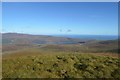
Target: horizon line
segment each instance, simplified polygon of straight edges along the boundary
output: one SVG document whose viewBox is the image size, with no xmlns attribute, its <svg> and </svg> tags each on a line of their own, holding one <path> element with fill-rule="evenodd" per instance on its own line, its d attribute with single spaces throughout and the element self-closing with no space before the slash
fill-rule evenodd
<svg viewBox="0 0 120 80">
<path fill-rule="evenodd" d="M 119 34 L 54 34 L 56 33 L 52 34 L 42 34 L 38 33 L 34 34 L 32 33 L 28 33 L 16 32 L 0 32 L 2 34 L 22 34 L 35 35 L 96 35 L 101 36 L 99 35 L 104 36 L 119 36 Z"/>
</svg>

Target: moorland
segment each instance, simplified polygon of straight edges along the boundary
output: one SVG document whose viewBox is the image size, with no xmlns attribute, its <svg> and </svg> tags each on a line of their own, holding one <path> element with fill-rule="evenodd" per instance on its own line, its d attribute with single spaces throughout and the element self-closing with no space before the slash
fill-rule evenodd
<svg viewBox="0 0 120 80">
<path fill-rule="evenodd" d="M 119 65 L 120 61 L 119 55 L 119 50 L 118 44 L 119 40 L 107 40 L 103 41 L 99 40 L 83 40 L 74 38 L 62 37 L 56 37 L 44 35 L 33 35 L 27 34 L 9 33 L 3 33 L 2 36 L 2 74 L 3 78 L 120 78 L 120 69 Z"/>
</svg>

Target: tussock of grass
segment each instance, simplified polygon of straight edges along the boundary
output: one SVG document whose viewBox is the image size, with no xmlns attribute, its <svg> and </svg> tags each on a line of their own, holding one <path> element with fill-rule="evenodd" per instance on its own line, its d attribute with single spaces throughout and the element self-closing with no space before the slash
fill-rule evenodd
<svg viewBox="0 0 120 80">
<path fill-rule="evenodd" d="M 77 54 L 79 53 L 73 54 L 70 53 L 66 54 L 63 53 L 59 54 L 43 54 L 35 56 L 29 56 L 19 57 L 14 59 L 8 58 L 10 59 L 3 59 L 3 65 L 2 63 L 3 68 L 2 71 L 3 69 L 2 75 L 3 73 L 3 78 L 120 78 L 120 68 L 118 66 L 119 62 L 120 64 L 120 59 L 118 58 L 106 57 L 93 55 L 91 54 Z"/>
</svg>

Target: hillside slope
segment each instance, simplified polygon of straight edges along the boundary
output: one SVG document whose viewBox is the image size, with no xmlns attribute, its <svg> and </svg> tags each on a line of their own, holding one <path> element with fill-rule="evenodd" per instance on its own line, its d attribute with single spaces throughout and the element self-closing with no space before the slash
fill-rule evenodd
<svg viewBox="0 0 120 80">
<path fill-rule="evenodd" d="M 120 69 L 118 65 L 120 63 L 120 59 L 118 58 L 107 57 L 91 55 L 92 54 L 78 54 L 80 53 L 72 54 L 71 52 L 67 53 L 61 53 L 57 54 L 54 52 L 51 54 L 43 54 L 31 56 L 32 55 L 26 56 L 20 56 L 15 58 L 10 58 L 4 59 L 3 57 L 3 62 L 2 66 L 3 66 L 2 70 L 3 78 L 114 78 L 120 78 Z"/>
<path fill-rule="evenodd" d="M 94 40 L 85 42 L 80 40 L 81 39 L 76 39 L 60 37 L 44 36 L 20 34 L 16 34 L 11 33 L 13 34 L 4 34 L 3 37 L 3 44 L 2 49 L 3 53 L 2 58 L 2 71 L 3 79 L 6 78 L 111 78 L 115 79 L 116 78 L 120 78 L 120 66 L 119 68 L 120 60 L 119 55 L 114 53 L 118 53 L 119 48 L 118 47 L 118 42 L 117 40 L 99 41 Z M 70 41 L 75 42 L 75 44 L 71 43 L 63 44 L 63 41 L 64 42 L 68 42 Z M 45 41 L 48 43 L 38 43 L 41 41 Z M 62 44 L 59 44 L 60 41 Z M 54 41 L 58 43 L 54 43 Z"/>
<path fill-rule="evenodd" d="M 3 44 L 55 44 L 56 42 L 56 44 L 68 42 L 75 43 L 81 40 L 79 39 L 68 38 L 62 37 L 56 37 L 44 35 L 34 35 L 26 34 L 12 33 L 4 33 L 6 34 L 2 34 Z"/>
</svg>

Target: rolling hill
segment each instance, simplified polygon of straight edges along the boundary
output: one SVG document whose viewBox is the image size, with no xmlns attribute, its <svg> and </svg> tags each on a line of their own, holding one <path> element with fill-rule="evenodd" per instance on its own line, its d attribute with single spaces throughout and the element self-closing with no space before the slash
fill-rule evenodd
<svg viewBox="0 0 120 80">
<path fill-rule="evenodd" d="M 12 33 L 6 33 L 2 34 L 2 44 L 3 50 L 2 48 L 3 52 L 6 51 L 14 50 L 28 47 L 32 47 L 43 44 L 78 44 L 78 42 L 83 42 L 83 40 L 71 38 L 61 37 L 56 37 L 44 35 L 34 35 L 26 34 Z"/>
<path fill-rule="evenodd" d="M 56 37 L 44 35 L 33 35 L 25 34 L 11 33 L 4 33 L 6 34 L 2 34 L 3 44 L 55 44 L 56 42 L 56 44 L 68 42 L 69 44 L 69 42 L 72 43 L 76 43 L 80 41 L 79 39 L 68 38 L 62 37 Z"/>
<path fill-rule="evenodd" d="M 80 52 L 112 52 L 117 53 L 119 52 L 118 45 L 118 40 L 109 40 L 105 41 L 91 40 L 83 40 L 74 38 L 60 37 L 56 37 L 45 35 L 32 35 L 28 34 L 12 33 L 6 33 L 2 34 L 2 50 L 3 52 L 8 51 L 13 51 L 26 48 L 31 48 L 35 47 L 39 48 L 42 47 L 42 49 L 50 49 L 48 50 L 52 49 L 62 51 L 71 51 L 75 52 L 73 51 Z"/>
</svg>

